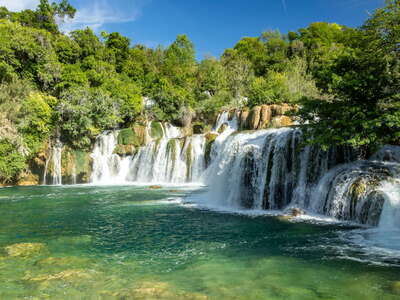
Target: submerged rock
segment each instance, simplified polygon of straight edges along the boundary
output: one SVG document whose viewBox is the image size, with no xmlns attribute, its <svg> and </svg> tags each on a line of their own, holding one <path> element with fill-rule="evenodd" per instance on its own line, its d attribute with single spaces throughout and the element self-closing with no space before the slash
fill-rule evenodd
<svg viewBox="0 0 400 300">
<path fill-rule="evenodd" d="M 139 283 L 136 287 L 132 288 L 128 288 L 117 292 L 106 292 L 107 295 L 121 299 L 132 299 L 143 300 L 158 299 L 181 300 L 205 300 L 209 299 L 207 295 L 205 295 L 198 293 L 193 293 L 176 290 L 173 286 L 168 283 L 164 282 L 150 281 Z"/>
<path fill-rule="evenodd" d="M 396 294 L 400 295 L 400 281 L 398 281 L 394 282 L 391 286 L 391 291 Z"/>
<path fill-rule="evenodd" d="M 27 257 L 37 255 L 43 252 L 47 249 L 46 245 L 42 243 L 18 243 L 8 246 L 6 246 L 5 249 L 8 255 L 12 257 Z"/>
<path fill-rule="evenodd" d="M 90 260 L 86 258 L 82 258 L 71 256 L 69 257 L 49 257 L 38 261 L 36 264 L 40 266 L 62 266 L 81 265 L 90 262 Z"/>
<path fill-rule="evenodd" d="M 148 187 L 150 189 L 160 189 L 163 187 L 159 185 L 153 185 Z"/>
<path fill-rule="evenodd" d="M 74 281 L 84 279 L 89 279 L 93 276 L 84 270 L 78 269 L 69 269 L 71 270 L 66 270 L 58 273 L 52 274 L 46 274 L 33 277 L 29 274 L 27 274 L 24 278 L 24 280 L 33 281 L 43 282 L 50 281 L 58 280 L 69 281 Z"/>
</svg>

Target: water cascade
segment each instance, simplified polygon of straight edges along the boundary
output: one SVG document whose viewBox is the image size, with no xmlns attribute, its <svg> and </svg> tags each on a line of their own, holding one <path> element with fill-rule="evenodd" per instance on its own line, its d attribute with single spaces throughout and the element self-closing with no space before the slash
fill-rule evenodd
<svg viewBox="0 0 400 300">
<path fill-rule="evenodd" d="M 114 153 L 115 148 L 117 144 L 118 131 L 107 132 L 98 137 L 95 146 L 92 156 L 93 158 L 93 169 L 92 182 L 98 184 L 109 184 L 133 182 L 140 183 L 175 183 L 198 182 L 205 168 L 204 157 L 205 139 L 203 135 L 196 135 L 184 137 L 181 129 L 169 124 L 162 124 L 163 137 L 159 139 L 151 139 L 147 133 L 148 141 L 145 146 L 139 148 L 135 154 L 122 157 Z M 147 127 L 148 132 L 151 128 L 151 123 Z"/>
<path fill-rule="evenodd" d="M 217 119 L 211 134 L 218 134 L 211 148 L 209 165 L 205 170 L 206 139 L 204 135 L 184 136 L 182 129 L 168 124 L 162 124 L 162 138 L 150 138 L 151 122 L 147 127 L 147 141 L 145 145 L 137 149 L 134 155 L 121 156 L 114 153 L 118 140 L 118 131 L 105 132 L 97 138 L 93 154 L 93 166 L 92 183 L 109 184 L 133 182 L 138 183 L 204 183 L 210 187 L 202 199 L 204 205 L 228 209 L 273 210 L 282 210 L 296 207 L 311 213 L 330 216 L 342 220 L 352 221 L 364 224 L 384 226 L 381 222 L 381 216 L 396 203 L 388 207 L 391 193 L 386 193 L 381 184 L 386 181 L 397 182 L 395 190 L 399 190 L 400 159 L 399 147 L 385 146 L 368 160 L 359 160 L 358 153 L 347 147 L 333 147 L 326 151 L 317 146 L 302 147 L 303 135 L 300 129 L 288 128 L 261 130 L 246 132 L 238 132 L 238 121 L 235 113 L 222 112 Z"/>
<path fill-rule="evenodd" d="M 92 155 L 93 161 L 93 171 L 91 181 L 97 184 L 108 184 L 117 183 L 118 177 L 119 172 L 121 168 L 121 159 L 118 155 L 113 152 L 117 144 L 118 131 L 107 131 L 97 137 Z"/>
<path fill-rule="evenodd" d="M 206 183 L 210 185 L 210 198 L 216 206 L 230 206 L 234 208 L 261 209 L 282 209 L 291 204 L 303 207 L 308 206 L 309 195 L 317 184 L 319 179 L 327 170 L 340 163 L 349 162 L 354 159 L 354 153 L 345 149 L 332 149 L 324 151 L 317 147 L 307 147 L 301 150 L 300 145 L 302 134 L 300 130 L 296 129 L 285 128 L 281 129 L 260 130 L 250 133 L 239 133 L 230 135 L 222 145 L 213 145 L 219 148 L 216 156 L 204 175 Z"/>
</svg>

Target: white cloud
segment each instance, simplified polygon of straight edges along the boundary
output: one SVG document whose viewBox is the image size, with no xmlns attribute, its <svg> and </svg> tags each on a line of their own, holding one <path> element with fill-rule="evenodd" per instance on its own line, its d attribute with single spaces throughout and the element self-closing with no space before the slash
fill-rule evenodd
<svg viewBox="0 0 400 300">
<path fill-rule="evenodd" d="M 18 11 L 26 9 L 35 9 L 37 6 L 39 2 L 39 0 L 0 0 L 0 6 L 5 6 L 8 10 L 13 11 Z"/>
<path fill-rule="evenodd" d="M 106 24 L 124 23 L 133 21 L 140 16 L 143 6 L 152 0 L 134 0 L 126 1 L 104 0 L 82 0 L 78 1 L 69 1 L 78 9 L 74 19 L 67 19 L 59 24 L 62 31 L 67 32 L 77 29 L 88 27 L 91 27 L 93 30 L 98 31 Z M 40 1 L 38 0 L 0 0 L 0 6 L 4 6 L 11 11 L 18 11 L 26 9 L 35 9 Z"/>
<path fill-rule="evenodd" d="M 149 1 L 147 0 L 133 0 L 128 3 L 125 2 L 123 5 L 116 3 L 109 3 L 109 1 L 103 0 L 91 0 L 81 7 L 77 6 L 77 12 L 74 19 L 69 19 L 60 24 L 62 31 L 67 32 L 77 29 L 88 27 L 91 27 L 93 30 L 98 31 L 106 24 L 124 23 L 134 21 L 140 15 L 143 5 Z"/>
</svg>

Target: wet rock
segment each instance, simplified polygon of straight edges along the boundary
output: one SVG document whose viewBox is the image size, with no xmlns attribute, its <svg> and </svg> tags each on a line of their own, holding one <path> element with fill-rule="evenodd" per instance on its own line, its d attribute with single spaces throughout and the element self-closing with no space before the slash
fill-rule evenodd
<svg viewBox="0 0 400 300">
<path fill-rule="evenodd" d="M 293 217 L 289 215 L 280 215 L 282 216 L 278 216 L 277 219 L 281 221 L 290 221 Z"/>
<path fill-rule="evenodd" d="M 150 189 L 160 189 L 163 187 L 159 185 L 153 185 L 148 187 Z"/>
<path fill-rule="evenodd" d="M 134 145 L 117 145 L 114 150 L 114 153 L 120 156 L 127 156 L 135 154 L 136 150 Z"/>
<path fill-rule="evenodd" d="M 11 245 L 5 247 L 5 250 L 8 255 L 12 257 L 28 257 L 38 255 L 44 252 L 47 248 L 45 244 L 41 243 L 19 243 Z"/>
<path fill-rule="evenodd" d="M 224 124 L 222 124 L 218 130 L 219 135 L 220 134 L 224 132 L 228 126 L 225 122 Z"/>
<path fill-rule="evenodd" d="M 290 126 L 293 125 L 293 122 L 291 118 L 287 116 L 275 116 L 277 117 L 273 117 L 271 122 L 271 126 L 275 128 L 284 127 Z"/>
<path fill-rule="evenodd" d="M 194 123 L 192 127 L 193 129 L 193 134 L 200 134 L 204 133 L 204 126 L 205 128 L 204 124 L 200 123 L 195 123 L 195 125 Z"/>
<path fill-rule="evenodd" d="M 301 216 L 305 214 L 306 213 L 302 210 L 298 208 L 292 208 L 290 211 L 290 216 L 295 217 Z"/>
<path fill-rule="evenodd" d="M 269 105 L 262 105 L 261 108 L 260 118 L 260 122 L 258 128 L 259 129 L 264 129 L 268 128 L 270 122 L 272 117 L 272 113 L 271 108 Z"/>
</svg>

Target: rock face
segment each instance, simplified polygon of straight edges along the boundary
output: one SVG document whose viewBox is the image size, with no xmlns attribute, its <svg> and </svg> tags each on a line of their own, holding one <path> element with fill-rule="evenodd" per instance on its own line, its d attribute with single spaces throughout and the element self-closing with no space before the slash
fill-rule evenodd
<svg viewBox="0 0 400 300">
<path fill-rule="evenodd" d="M 252 130 L 284 127 L 293 125 L 293 122 L 291 118 L 285 115 L 288 112 L 296 109 L 296 108 L 287 104 L 283 104 L 279 105 L 275 104 L 273 105 L 268 105 L 256 106 L 249 110 L 245 108 L 241 111 L 239 119 L 240 129 L 245 130 Z"/>
<path fill-rule="evenodd" d="M 261 117 L 261 106 L 255 106 L 250 112 L 247 120 L 247 124 L 250 129 L 258 129 Z"/>
<path fill-rule="evenodd" d="M 62 167 L 61 171 L 62 177 L 62 184 L 88 183 L 90 180 L 90 176 L 92 172 L 92 158 L 89 151 L 85 151 L 77 150 L 73 150 L 67 147 L 63 147 L 61 163 Z"/>
<path fill-rule="evenodd" d="M 290 126 L 293 125 L 293 122 L 291 118 L 287 116 L 275 116 L 271 121 L 271 127 L 275 128 L 284 127 Z"/>
<path fill-rule="evenodd" d="M 268 105 L 262 105 L 261 107 L 260 118 L 260 122 L 258 125 L 258 129 L 264 129 L 268 128 L 269 125 L 271 120 L 272 115 L 272 111 L 270 106 Z"/>
<path fill-rule="evenodd" d="M 20 186 L 27 186 L 38 185 L 40 181 L 39 175 L 28 172 L 29 173 L 22 174 L 18 180 L 17 185 Z"/>
</svg>

